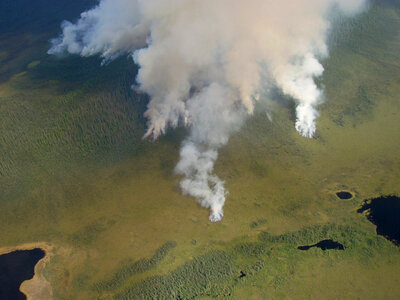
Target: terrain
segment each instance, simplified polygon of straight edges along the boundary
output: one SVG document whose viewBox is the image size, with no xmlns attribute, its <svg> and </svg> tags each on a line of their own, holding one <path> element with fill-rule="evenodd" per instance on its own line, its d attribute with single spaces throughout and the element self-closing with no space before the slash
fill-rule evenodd
<svg viewBox="0 0 400 300">
<path fill-rule="evenodd" d="M 271 121 L 266 117 L 266 104 L 261 100 L 254 114 L 220 152 L 215 171 L 224 180 L 229 191 L 223 221 L 215 224 L 208 221 L 208 210 L 200 207 L 193 199 L 182 195 L 179 189 L 179 177 L 172 172 L 179 156 L 179 146 L 186 133 L 184 129 L 171 130 L 157 141 L 142 140 L 146 125 L 143 115 L 148 99 L 131 89 L 137 69 L 130 57 L 123 57 L 102 67 L 100 58 L 53 57 L 46 54 L 49 39 L 57 34 L 61 20 L 77 18 L 82 10 L 93 5 L 94 1 L 4 1 L 0 5 L 0 194 L 0 247 L 10 247 L 28 243 L 49 243 L 52 247 L 52 256 L 42 272 L 51 286 L 54 299 L 190 299 L 195 298 L 270 299 L 397 299 L 400 295 L 400 248 L 376 233 L 376 227 L 364 215 L 357 212 L 365 199 L 400 194 L 400 15 L 399 4 L 394 1 L 376 1 L 370 10 L 351 20 L 338 18 L 332 32 L 330 57 L 323 62 L 326 71 L 318 84 L 325 87 L 325 102 L 320 106 L 315 139 L 304 139 L 294 129 L 294 108 L 287 99 L 277 93 Z M 304 252 L 298 246 L 313 245 L 329 238 L 343 245 L 344 251 L 314 247 Z M 352 199 L 339 199 L 335 194 L 340 191 L 352 192 Z"/>
</svg>

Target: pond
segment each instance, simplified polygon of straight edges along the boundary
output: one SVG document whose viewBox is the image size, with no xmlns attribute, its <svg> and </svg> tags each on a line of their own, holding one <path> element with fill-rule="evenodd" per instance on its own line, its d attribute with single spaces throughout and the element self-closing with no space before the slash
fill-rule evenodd
<svg viewBox="0 0 400 300">
<path fill-rule="evenodd" d="M 337 197 L 343 200 L 351 199 L 354 196 L 349 192 L 345 191 L 341 191 L 336 193 Z"/>
<path fill-rule="evenodd" d="M 21 283 L 26 280 L 32 279 L 34 275 L 34 268 L 38 261 L 45 256 L 45 252 L 41 248 L 37 248 L 30 250 L 18 250 L 6 254 L 0 255 L 0 299 L 6 299 L 25 300 L 26 296 L 19 290 Z"/>
<path fill-rule="evenodd" d="M 376 198 L 368 199 L 364 200 L 364 202 L 361 208 L 357 210 L 360 213 L 366 212 L 366 216 L 368 220 L 377 226 L 376 230 L 377 234 L 381 235 L 395 244 L 395 245 L 400 246 L 400 198 L 396 196 L 388 195 L 390 196 L 383 196 Z"/>
<path fill-rule="evenodd" d="M 312 245 L 308 245 L 300 246 L 297 248 L 300 250 L 308 250 L 313 247 L 317 247 L 323 250 L 327 250 L 331 249 L 338 250 L 344 250 L 344 246 L 340 243 L 337 242 L 330 239 L 326 239 L 328 240 L 323 240 L 317 243 Z"/>
</svg>

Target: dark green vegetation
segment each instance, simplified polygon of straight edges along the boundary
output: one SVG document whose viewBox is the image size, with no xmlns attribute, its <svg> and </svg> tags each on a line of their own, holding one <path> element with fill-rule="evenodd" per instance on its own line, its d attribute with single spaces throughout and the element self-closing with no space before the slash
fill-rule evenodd
<svg viewBox="0 0 400 300">
<path fill-rule="evenodd" d="M 208 210 L 199 207 L 194 200 L 181 195 L 178 186 L 179 178 L 171 173 L 179 155 L 179 145 L 185 133 L 183 129 L 173 130 L 156 142 L 141 139 L 146 125 L 143 116 L 147 99 L 131 90 L 137 70 L 130 58 L 123 57 L 101 68 L 99 58 L 51 57 L 46 54 L 49 39 L 58 33 L 60 20 L 77 18 L 83 9 L 92 5 L 92 1 L 5 0 L 0 2 L 0 187 L 0 247 L 44 240 L 54 245 L 54 254 L 44 272 L 52 286 L 55 299 L 138 299 L 161 298 L 299 299 L 397 299 L 400 294 L 400 254 L 397 247 L 376 233 L 374 225 L 357 212 L 363 200 L 383 195 L 400 194 L 399 176 L 400 128 L 400 23 L 399 10 L 394 1 L 377 1 L 371 10 L 352 20 L 338 18 L 336 32 L 332 37 L 330 58 L 323 62 L 326 72 L 319 82 L 325 89 L 326 102 L 320 106 L 317 137 L 312 140 L 302 138 L 294 130 L 292 106 L 277 105 L 271 113 L 273 122 L 267 120 L 262 102 L 254 115 L 220 152 L 215 172 L 225 180 L 230 193 L 225 208 L 225 217 L 222 223 L 208 224 Z M 345 251 L 323 251 L 316 247 L 300 252 L 297 246 L 314 244 L 330 238 L 344 245 Z M 336 191 L 351 191 L 353 197 L 345 201 L 337 199 Z"/>
<path fill-rule="evenodd" d="M 335 259 L 342 261 L 348 261 L 349 259 L 366 260 L 374 256 L 381 251 L 390 251 L 390 246 L 381 238 L 370 233 L 360 231 L 350 226 L 340 226 L 333 224 L 317 226 L 312 226 L 296 232 L 292 232 L 276 236 L 264 232 L 259 235 L 259 242 L 242 242 L 233 247 L 225 247 L 226 251 L 213 250 L 188 262 L 174 270 L 164 275 L 151 276 L 142 281 L 134 283 L 127 289 L 117 294 L 115 299 L 192 299 L 202 296 L 217 298 L 235 296 L 235 288 L 245 285 L 242 281 L 249 282 L 263 278 L 270 272 L 279 273 L 278 268 L 287 266 L 289 270 L 284 271 L 293 274 L 299 267 L 297 261 L 301 259 L 303 253 L 297 253 L 296 245 L 313 242 L 325 238 L 332 238 L 347 242 L 346 247 L 346 253 L 336 255 Z M 272 283 L 275 288 L 285 284 L 288 279 L 284 276 L 278 278 Z M 330 255 L 320 250 L 314 250 L 313 256 L 325 258 L 330 258 Z M 286 257 L 283 265 L 279 257 Z M 121 285 L 117 285 L 110 288 L 111 291 Z M 122 281 L 126 280 L 125 276 Z"/>
<path fill-rule="evenodd" d="M 267 220 L 265 219 L 259 219 L 257 220 L 252 222 L 250 226 L 252 228 L 256 228 L 267 223 Z"/>
<path fill-rule="evenodd" d="M 232 257 L 225 252 L 216 250 L 196 258 L 164 276 L 156 276 L 150 277 L 143 281 L 134 285 L 114 298 L 119 299 L 191 299 L 206 295 L 213 297 L 217 297 L 230 296 L 231 294 L 229 286 L 226 282 L 231 279 L 234 272 L 232 265 Z"/>
<path fill-rule="evenodd" d="M 114 274 L 111 279 L 100 282 L 94 285 L 94 289 L 100 292 L 104 291 L 113 290 L 121 286 L 131 277 L 137 274 L 143 273 L 150 270 L 156 268 L 159 263 L 166 257 L 168 253 L 171 249 L 176 247 L 176 242 L 169 241 L 159 248 L 155 253 L 150 259 L 144 258 L 134 262 L 125 263 L 125 265 Z"/>
</svg>

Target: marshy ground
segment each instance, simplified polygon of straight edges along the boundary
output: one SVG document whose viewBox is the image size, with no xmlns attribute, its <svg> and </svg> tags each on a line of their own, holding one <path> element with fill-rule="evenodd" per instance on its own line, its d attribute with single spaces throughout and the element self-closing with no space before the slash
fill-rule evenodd
<svg viewBox="0 0 400 300">
<path fill-rule="evenodd" d="M 221 223 L 211 224 L 208 220 L 208 210 L 198 206 L 194 200 L 181 195 L 178 186 L 180 178 L 173 174 L 185 129 L 172 130 L 155 142 L 142 139 L 145 129 L 144 112 L 147 100 L 130 89 L 137 71 L 130 58 L 122 58 L 101 68 L 99 58 L 56 58 L 47 56 L 48 39 L 57 33 L 60 20 L 65 18 L 74 19 L 92 1 L 69 1 L 70 5 L 56 6 L 53 0 L 41 8 L 52 11 L 52 17 L 45 22 L 39 17 L 33 17 L 29 25 L 22 23 L 11 29 L 0 22 L 0 218 L 0 246 L 46 241 L 54 245 L 53 255 L 43 272 L 52 287 L 54 299 L 130 299 L 140 296 L 151 300 L 156 295 L 177 299 L 199 298 L 264 299 L 304 298 L 309 299 L 394 299 L 400 296 L 400 254 L 396 245 L 376 233 L 376 227 L 357 211 L 366 199 L 399 194 L 400 144 L 400 17 L 394 2 L 384 1 L 351 22 L 344 22 L 332 38 L 330 58 L 323 63 L 326 71 L 320 83 L 325 86 L 326 102 L 320 106 L 317 137 L 311 140 L 300 137 L 294 129 L 293 107 L 276 106 L 271 114 L 272 122 L 266 117 L 261 102 L 254 115 L 220 152 L 215 172 L 224 180 L 230 193 L 225 206 L 225 217 Z M 345 251 L 322 250 L 314 246 L 307 251 L 298 251 L 297 246 L 311 245 L 330 239 L 345 246 Z M 339 191 L 351 191 L 352 197 L 343 201 L 335 194 Z M 18 19 L 18 12 L 10 20 Z"/>
</svg>

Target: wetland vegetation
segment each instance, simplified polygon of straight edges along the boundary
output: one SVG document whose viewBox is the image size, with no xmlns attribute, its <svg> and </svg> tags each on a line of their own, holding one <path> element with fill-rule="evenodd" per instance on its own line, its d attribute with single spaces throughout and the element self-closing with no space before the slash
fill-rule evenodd
<svg viewBox="0 0 400 300">
<path fill-rule="evenodd" d="M 229 192 L 223 223 L 209 224 L 208 211 L 178 192 L 179 178 L 171 172 L 179 156 L 179 146 L 185 134 L 185 129 L 172 130 L 155 142 L 142 139 L 145 127 L 143 115 L 147 98 L 130 90 L 137 70 L 131 60 L 124 57 L 101 68 L 99 58 L 56 58 L 47 56 L 48 39 L 57 33 L 60 20 L 77 18 L 83 9 L 92 5 L 94 1 L 71 1 L 7 0 L 0 3 L 0 76 L 0 246 L 46 241 L 54 245 L 54 254 L 42 273 L 52 285 L 54 299 L 153 299 L 157 294 L 159 298 L 191 299 L 196 298 L 265 299 L 304 298 L 325 299 L 394 299 L 400 296 L 400 253 L 395 245 L 377 233 L 375 226 L 356 210 L 366 211 L 374 221 L 387 212 L 389 200 L 375 200 L 359 209 L 363 199 L 371 199 L 379 195 L 399 194 L 400 108 L 400 27 L 399 4 L 392 1 L 376 1 L 372 9 L 351 21 L 343 20 L 332 39 L 330 58 L 323 62 L 326 72 L 321 80 L 327 100 L 320 107 L 317 138 L 310 140 L 300 138 L 293 128 L 292 106 L 277 106 L 272 113 L 272 123 L 266 118 L 263 104 L 220 152 L 215 173 L 225 179 Z M 343 245 L 346 251 L 322 251 L 315 247 L 303 252 L 296 248 L 301 245 L 311 245 L 330 239 Z M 352 198 L 339 202 L 336 191 L 352 191 Z M 27 10 L 28 3 L 45 3 L 39 10 Z M 26 9 L 22 14 L 18 9 L 4 16 L 5 6 Z M 31 18 L 28 24 L 21 20 L 27 13 Z M 52 15 L 45 23 L 39 14 Z M 11 20 L 16 26 L 7 27 Z"/>
</svg>

